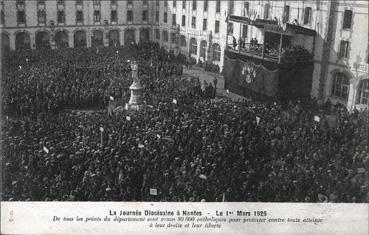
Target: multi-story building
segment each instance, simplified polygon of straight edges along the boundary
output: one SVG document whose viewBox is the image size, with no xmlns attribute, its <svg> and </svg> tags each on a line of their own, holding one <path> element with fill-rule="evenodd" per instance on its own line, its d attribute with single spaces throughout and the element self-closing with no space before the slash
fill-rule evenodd
<svg viewBox="0 0 369 235">
<path fill-rule="evenodd" d="M 77 0 L 73 1 L 59 0 L 1 0 L 1 22 L 3 47 L 13 49 L 29 48 L 34 49 L 42 46 L 49 45 L 53 48 L 72 47 L 82 47 L 120 45 L 133 41 L 137 42 L 140 40 L 149 40 L 151 31 L 152 1 L 129 1 L 107 0 Z"/>
<path fill-rule="evenodd" d="M 124 45 L 133 41 L 150 40 L 159 42 L 161 46 L 169 50 L 180 51 L 197 60 L 209 60 L 223 68 L 224 53 L 227 49 L 227 41 L 242 38 L 248 41 L 254 37 L 260 42 L 264 42 L 264 35 L 261 31 L 243 24 L 227 23 L 228 15 L 242 16 L 253 20 L 257 19 L 283 21 L 315 31 L 314 41 L 307 40 L 305 44 L 314 56 L 314 68 L 310 95 L 323 102 L 329 100 L 334 103 L 341 103 L 351 110 L 355 107 L 368 106 L 369 102 L 368 51 L 368 1 L 342 0 L 338 1 L 322 0 L 277 1 L 267 0 L 242 1 L 224 0 L 170 0 L 141 1 L 119 0 L 76 0 L 72 1 L 58 0 L 1 0 L 1 21 L 2 47 L 10 49 L 35 48 L 49 45 L 53 48 L 68 47 L 83 47 Z"/>
</svg>

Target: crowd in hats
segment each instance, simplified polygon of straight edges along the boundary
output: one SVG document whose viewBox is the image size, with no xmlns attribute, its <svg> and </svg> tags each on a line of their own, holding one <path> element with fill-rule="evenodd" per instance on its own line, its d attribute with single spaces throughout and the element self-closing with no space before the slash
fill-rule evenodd
<svg viewBox="0 0 369 235">
<path fill-rule="evenodd" d="M 309 105 L 299 102 L 284 104 L 275 101 L 235 100 L 224 98 L 214 98 L 214 92 L 201 86 L 199 79 L 183 79 L 179 56 L 165 51 L 152 42 L 128 47 L 95 49 L 73 49 L 23 52 L 22 57 L 14 51 L 7 56 L 4 70 L 2 99 L 3 105 L 2 149 L 3 153 L 3 200 L 62 201 L 225 201 L 274 202 L 368 202 L 368 180 L 369 160 L 368 137 L 368 111 L 350 113 L 340 108 L 332 111 L 336 121 L 332 125 L 323 113 L 319 113 Z M 149 107 L 137 112 L 125 110 L 119 113 L 108 113 L 106 107 L 109 97 L 129 98 L 129 86 L 131 82 L 129 62 L 134 59 L 138 61 L 140 78 L 144 88 L 144 99 Z"/>
</svg>

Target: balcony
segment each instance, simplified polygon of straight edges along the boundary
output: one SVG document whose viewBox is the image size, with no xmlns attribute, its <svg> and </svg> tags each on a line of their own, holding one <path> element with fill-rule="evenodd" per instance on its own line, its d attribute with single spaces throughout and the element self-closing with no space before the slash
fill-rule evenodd
<svg viewBox="0 0 369 235">
<path fill-rule="evenodd" d="M 230 16 L 226 19 L 229 23 L 240 24 L 242 31 L 238 39 L 227 33 L 226 40 L 226 49 L 229 53 L 238 54 L 264 61 L 263 60 L 278 64 L 289 63 L 312 62 L 313 54 L 315 31 L 294 25 L 287 24 L 283 26 L 274 21 L 257 19 L 258 20 L 251 20 L 246 17 L 234 16 Z M 249 30 L 252 26 L 254 30 Z M 302 36 L 304 40 L 300 40 Z M 307 44 L 308 48 L 304 48 Z M 306 43 L 301 44 L 302 41 Z"/>
</svg>

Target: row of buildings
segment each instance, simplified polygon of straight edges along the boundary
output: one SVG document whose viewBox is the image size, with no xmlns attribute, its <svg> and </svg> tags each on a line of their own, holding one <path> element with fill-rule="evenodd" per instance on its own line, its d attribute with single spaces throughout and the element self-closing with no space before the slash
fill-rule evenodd
<svg viewBox="0 0 369 235">
<path fill-rule="evenodd" d="M 111 0 L 1 0 L 1 42 L 3 50 L 34 49 L 48 45 L 53 48 L 74 47 L 115 46 L 148 40 L 158 41 L 165 49 L 180 52 L 201 61 L 210 60 L 222 68 L 224 59 L 225 51 L 235 43 L 255 41 L 262 43 L 265 36 L 263 32 L 247 25 L 230 23 L 227 20 L 229 16 L 241 16 L 252 20 L 256 19 L 288 23 L 301 26 L 316 32 L 313 41 L 305 42 L 314 56 L 314 69 L 312 82 L 311 95 L 324 102 L 329 99 L 332 103 L 341 103 L 351 110 L 355 107 L 367 107 L 369 103 L 368 53 L 368 1 L 342 0 L 338 1 L 320 0 L 279 1 L 263 0 L 244 1 L 196 0 L 169 1 L 161 0 L 147 1 Z M 295 37 L 295 40 L 305 41 L 304 37 Z"/>
</svg>

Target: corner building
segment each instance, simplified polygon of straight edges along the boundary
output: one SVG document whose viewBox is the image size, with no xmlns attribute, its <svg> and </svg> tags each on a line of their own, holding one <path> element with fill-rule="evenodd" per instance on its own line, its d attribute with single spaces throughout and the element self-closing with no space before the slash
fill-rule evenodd
<svg viewBox="0 0 369 235">
<path fill-rule="evenodd" d="M 341 0 L 337 1 L 322 0 L 284 1 L 257 0 L 251 1 L 190 0 L 184 1 L 172 1 L 158 0 L 152 1 L 101 0 L 1 0 L 1 23 L 2 45 L 4 50 L 14 50 L 26 48 L 35 49 L 49 44 L 53 48 L 76 47 L 116 46 L 147 40 L 157 41 L 165 49 L 183 53 L 197 61 L 209 60 L 219 65 L 222 71 L 227 42 L 241 38 L 248 42 L 254 37 L 261 43 L 265 35 L 242 24 L 227 23 L 228 16 L 242 16 L 253 20 L 257 19 L 273 21 L 283 20 L 288 23 L 300 26 L 317 32 L 312 45 L 306 45 L 314 57 L 314 69 L 312 77 L 311 96 L 316 98 L 321 102 L 339 103 L 351 110 L 355 108 L 366 108 L 369 104 L 369 87 L 368 66 L 369 62 L 368 1 Z"/>
</svg>

